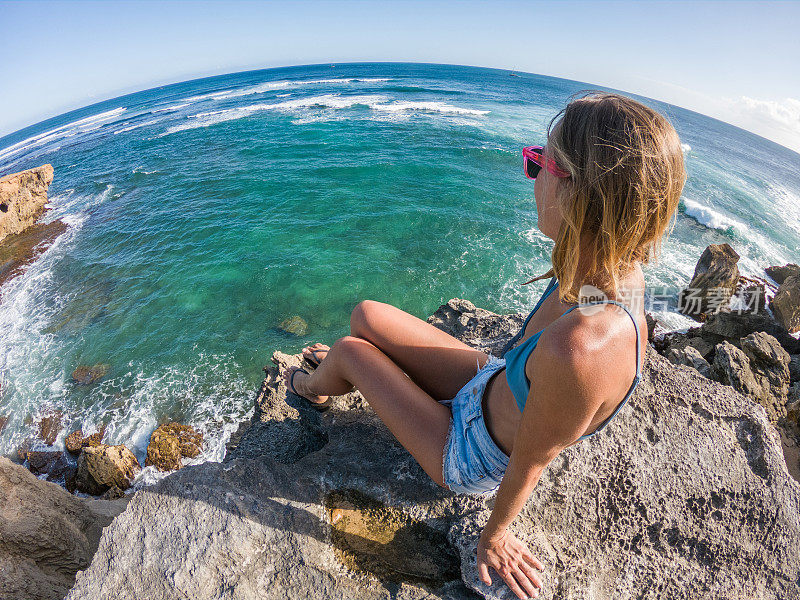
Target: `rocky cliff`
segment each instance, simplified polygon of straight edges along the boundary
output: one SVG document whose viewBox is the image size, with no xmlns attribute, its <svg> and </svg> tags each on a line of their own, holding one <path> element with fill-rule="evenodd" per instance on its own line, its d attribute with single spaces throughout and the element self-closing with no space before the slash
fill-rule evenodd
<svg viewBox="0 0 800 600">
<path fill-rule="evenodd" d="M 54 171 L 51 165 L 47 164 L 36 168 L 5 176 L 0 179 L 0 241 L 9 235 L 20 233 L 32 225 L 41 214 L 47 201 L 47 190 L 53 179 Z"/>
<path fill-rule="evenodd" d="M 66 225 L 59 219 L 48 223 L 40 223 L 36 221 L 44 212 L 48 199 L 47 192 L 54 175 L 53 167 L 47 164 L 36 168 L 27 170 L 0 178 L 0 285 L 18 273 L 21 267 L 31 262 L 59 235 L 66 229 Z"/>
<path fill-rule="evenodd" d="M 491 590 L 478 580 L 474 562 L 477 539 L 493 505 L 493 498 L 456 495 L 436 486 L 398 443 L 357 392 L 337 398 L 333 410 L 321 415 L 287 394 L 278 373 L 301 358 L 276 352 L 260 393 L 254 421 L 237 435 L 224 462 L 186 467 L 133 496 L 125 511 L 105 529 L 92 564 L 80 573 L 67 599 L 211 598 L 513 598 L 499 577 Z M 649 347 L 644 364 L 642 381 L 628 405 L 602 433 L 561 453 L 548 468 L 512 528 L 545 564 L 543 598 L 727 598 L 800 599 L 800 484 L 788 474 L 778 435 L 762 407 L 730 387 L 701 376 L 694 367 L 674 365 Z M 462 300 L 451 300 L 428 320 L 476 347 L 499 352 L 525 315 L 498 316 Z"/>
</svg>

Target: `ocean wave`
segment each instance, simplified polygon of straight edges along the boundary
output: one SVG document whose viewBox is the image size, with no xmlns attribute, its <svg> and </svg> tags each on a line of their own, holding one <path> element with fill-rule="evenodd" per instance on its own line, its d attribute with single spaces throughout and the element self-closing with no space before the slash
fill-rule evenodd
<svg viewBox="0 0 800 600">
<path fill-rule="evenodd" d="M 458 107 L 441 102 L 433 101 L 396 101 L 386 104 L 376 104 L 370 107 L 376 110 L 392 112 L 418 111 L 425 112 L 434 112 L 443 114 L 464 115 L 471 115 L 480 116 L 488 114 L 491 111 Z"/>
<path fill-rule="evenodd" d="M 421 102 L 389 101 L 388 96 L 376 94 L 343 96 L 336 94 L 326 94 L 274 103 L 266 103 L 199 113 L 186 117 L 194 121 L 169 127 L 161 136 L 192 129 L 207 127 L 220 123 L 246 117 L 261 111 L 278 111 L 291 112 L 312 109 L 327 109 L 338 110 L 360 106 L 379 112 L 392 114 L 415 113 L 435 113 L 453 116 L 482 116 L 489 113 L 489 111 L 458 107 L 440 102 Z M 306 115 L 297 123 L 307 123 L 320 120 L 318 116 Z M 479 125 L 476 121 L 464 119 L 459 125 Z"/>
<path fill-rule="evenodd" d="M 684 213 L 692 218 L 699 223 L 709 228 L 724 231 L 735 231 L 739 233 L 744 233 L 749 229 L 745 224 L 713 208 L 687 198 L 680 199 L 684 205 Z"/>
<path fill-rule="evenodd" d="M 161 119 L 154 119 L 146 122 L 136 124 L 116 130 L 113 132 L 115 135 L 132 131 L 140 128 L 149 126 L 154 125 L 161 122 Z"/>
<path fill-rule="evenodd" d="M 184 102 L 186 103 L 181 103 L 165 107 L 154 109 L 150 112 L 156 113 L 154 112 L 173 112 L 179 110 L 188 106 L 190 106 L 191 102 Z"/>
<path fill-rule="evenodd" d="M 124 106 L 95 115 L 89 116 L 47 131 L 29 138 L 0 150 L 0 162 L 14 155 L 34 149 L 64 138 L 97 130 L 126 111 Z"/>
<path fill-rule="evenodd" d="M 689 144 L 683 143 L 681 143 L 681 149 L 684 154 L 687 154 L 691 152 L 692 148 Z"/>
<path fill-rule="evenodd" d="M 207 100 L 222 100 L 269 92 L 272 91 L 311 85 L 347 84 L 348 83 L 369 83 L 390 81 L 392 79 L 386 78 L 330 78 L 328 79 L 302 80 L 283 80 L 259 84 L 239 89 L 229 89 L 190 97 L 185 99 L 186 102 L 197 102 Z"/>
</svg>

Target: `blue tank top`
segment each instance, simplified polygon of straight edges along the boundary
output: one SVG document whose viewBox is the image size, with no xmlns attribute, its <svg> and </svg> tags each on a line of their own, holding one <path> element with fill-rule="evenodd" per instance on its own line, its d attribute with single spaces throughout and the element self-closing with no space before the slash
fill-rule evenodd
<svg viewBox="0 0 800 600">
<path fill-rule="evenodd" d="M 506 363 L 506 377 L 509 386 L 521 411 L 523 411 L 530 388 L 530 383 L 525 372 L 526 361 L 536 345 L 543 329 L 532 335 L 521 344 L 508 350 L 504 356 Z M 623 304 L 614 300 L 601 300 L 581 304 L 571 307 L 561 315 L 566 314 L 579 306 L 588 306 L 603 303 L 612 303 L 622 307 L 632 319 L 636 334 L 636 373 L 633 381 L 625 396 L 613 413 L 592 432 L 581 436 L 579 440 L 585 439 L 599 432 L 613 419 L 625 404 L 634 390 L 641 378 L 640 351 L 640 341 L 638 324 L 628 308 Z M 542 296 L 526 319 L 517 335 L 507 345 L 511 346 L 523 336 L 528 322 L 544 301 L 558 285 L 557 279 L 553 276 Z"/>
</svg>

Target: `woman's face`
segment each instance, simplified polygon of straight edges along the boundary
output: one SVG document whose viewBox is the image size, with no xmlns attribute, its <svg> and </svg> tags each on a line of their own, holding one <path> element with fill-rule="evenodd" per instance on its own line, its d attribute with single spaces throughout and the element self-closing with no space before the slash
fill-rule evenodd
<svg viewBox="0 0 800 600">
<path fill-rule="evenodd" d="M 542 168 L 535 180 L 534 187 L 534 192 L 538 216 L 538 227 L 543 234 L 549 238 L 555 240 L 558 234 L 561 224 L 562 218 L 557 205 L 556 190 L 560 182 L 559 178 Z"/>
</svg>

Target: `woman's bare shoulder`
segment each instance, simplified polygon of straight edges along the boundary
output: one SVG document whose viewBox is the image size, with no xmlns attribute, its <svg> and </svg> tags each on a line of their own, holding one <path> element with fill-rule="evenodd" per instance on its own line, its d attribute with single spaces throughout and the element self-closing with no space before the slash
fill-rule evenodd
<svg viewBox="0 0 800 600">
<path fill-rule="evenodd" d="M 613 304 L 604 304 L 583 308 L 576 308 L 552 323 L 542 332 L 526 364 L 526 373 L 530 381 L 536 381 L 536 372 L 548 371 L 558 373 L 563 377 L 573 379 L 571 384 L 587 388 L 587 396 L 596 398 L 600 402 L 616 393 L 625 381 L 629 382 L 635 370 L 635 333 L 629 316 L 619 307 Z M 616 369 L 615 365 L 625 365 Z"/>
</svg>

